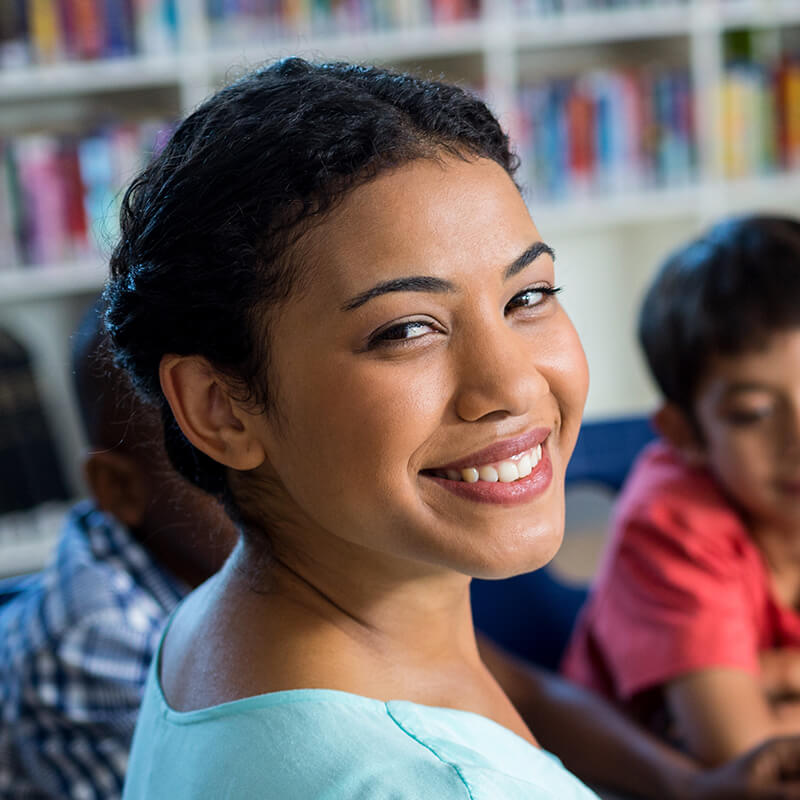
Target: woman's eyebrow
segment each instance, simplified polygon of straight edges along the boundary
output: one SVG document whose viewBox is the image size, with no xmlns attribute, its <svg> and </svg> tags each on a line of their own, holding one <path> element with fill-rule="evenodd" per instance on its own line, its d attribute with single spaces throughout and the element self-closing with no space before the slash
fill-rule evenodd
<svg viewBox="0 0 800 800">
<path fill-rule="evenodd" d="M 542 254 L 547 254 L 555 261 L 555 254 L 553 249 L 545 243 L 541 241 L 535 242 L 507 267 L 504 277 L 507 280 L 515 275 L 534 261 Z"/>
<path fill-rule="evenodd" d="M 375 297 L 392 292 L 408 291 L 417 292 L 435 292 L 439 293 L 455 291 L 456 287 L 451 282 L 430 276 L 411 276 L 384 281 L 357 295 L 342 305 L 342 311 L 348 311 L 356 309 Z"/>
<path fill-rule="evenodd" d="M 388 293 L 405 291 L 443 293 L 456 291 L 456 287 L 452 282 L 431 276 L 410 276 L 384 281 L 360 293 L 344 303 L 341 307 L 341 311 L 350 311 L 358 308 L 374 298 Z M 538 258 L 542 253 L 555 257 L 554 250 L 543 242 L 539 241 L 534 243 L 528 248 L 507 267 L 504 274 L 504 280 L 511 278 Z"/>
</svg>

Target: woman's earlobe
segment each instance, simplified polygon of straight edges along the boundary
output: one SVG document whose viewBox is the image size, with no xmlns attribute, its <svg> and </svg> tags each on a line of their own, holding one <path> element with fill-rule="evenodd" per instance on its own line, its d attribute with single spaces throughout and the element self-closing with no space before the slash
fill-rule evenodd
<svg viewBox="0 0 800 800">
<path fill-rule="evenodd" d="M 178 424 L 187 439 L 198 449 L 216 461 L 231 468 L 244 471 L 254 469 L 262 464 L 266 455 L 260 436 L 259 416 L 252 413 L 233 397 L 227 386 L 205 358 L 198 356 L 164 355 L 161 361 L 159 373 L 162 389 Z"/>
</svg>

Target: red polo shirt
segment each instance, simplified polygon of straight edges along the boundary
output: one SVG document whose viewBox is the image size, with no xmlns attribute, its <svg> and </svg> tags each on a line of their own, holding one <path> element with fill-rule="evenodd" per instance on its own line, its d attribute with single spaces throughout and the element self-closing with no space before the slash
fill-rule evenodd
<svg viewBox="0 0 800 800">
<path fill-rule="evenodd" d="M 674 450 L 659 441 L 647 447 L 637 461 L 619 499 L 613 519 L 611 541 L 588 602 L 583 610 L 561 667 L 566 677 L 618 700 L 628 701 L 641 691 L 658 687 L 689 672 L 711 667 L 737 668 L 758 675 L 760 650 L 786 646 L 800 647 L 800 613 L 781 605 L 773 595 L 765 563 L 741 519 L 706 471 L 688 467 Z"/>
</svg>

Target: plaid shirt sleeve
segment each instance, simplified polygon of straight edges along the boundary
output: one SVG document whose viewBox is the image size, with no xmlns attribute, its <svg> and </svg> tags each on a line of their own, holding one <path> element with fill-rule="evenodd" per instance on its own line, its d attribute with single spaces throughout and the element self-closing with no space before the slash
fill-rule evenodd
<svg viewBox="0 0 800 800">
<path fill-rule="evenodd" d="M 129 746 L 149 665 L 168 615 L 183 592 L 150 558 L 123 528 L 94 511 L 84 522 L 85 541 L 73 535 L 63 538 L 54 564 L 43 573 L 39 586 L 15 599 L 0 615 L 0 700 L 3 718 L 0 727 L 0 796 L 23 800 L 38 798 L 68 798 L 78 800 L 108 800 L 121 797 Z"/>
</svg>

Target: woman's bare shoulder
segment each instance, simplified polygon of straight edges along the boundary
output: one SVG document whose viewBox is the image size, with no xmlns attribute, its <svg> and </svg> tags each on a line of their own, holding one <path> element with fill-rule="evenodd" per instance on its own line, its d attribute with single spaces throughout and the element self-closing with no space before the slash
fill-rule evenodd
<svg viewBox="0 0 800 800">
<path fill-rule="evenodd" d="M 162 644 L 159 668 L 159 677 L 164 696 L 169 706 L 177 711 L 189 711 L 206 708 L 246 696 L 236 678 L 238 671 L 235 656 L 240 633 L 232 622 L 225 594 L 222 590 L 220 576 L 215 576 L 192 592 L 175 612 Z"/>
</svg>

